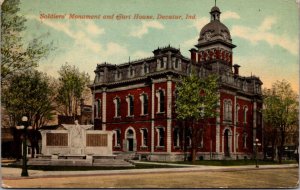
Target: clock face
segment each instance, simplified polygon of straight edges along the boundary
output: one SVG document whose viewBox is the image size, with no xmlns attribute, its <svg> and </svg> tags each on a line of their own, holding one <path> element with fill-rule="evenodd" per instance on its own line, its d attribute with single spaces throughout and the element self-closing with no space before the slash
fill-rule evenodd
<svg viewBox="0 0 300 190">
<path fill-rule="evenodd" d="M 228 34 L 225 32 L 222 33 L 224 40 L 227 40 L 228 38 Z"/>
<path fill-rule="evenodd" d="M 205 37 L 206 40 L 210 40 L 211 38 L 211 32 L 206 32 L 204 37 Z"/>
</svg>

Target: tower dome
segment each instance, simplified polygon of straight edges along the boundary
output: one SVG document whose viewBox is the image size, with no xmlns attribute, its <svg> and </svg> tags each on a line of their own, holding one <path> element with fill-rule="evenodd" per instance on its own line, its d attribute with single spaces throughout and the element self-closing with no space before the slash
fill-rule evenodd
<svg viewBox="0 0 300 190">
<path fill-rule="evenodd" d="M 201 31 L 200 30 L 200 35 L 198 41 L 200 43 L 202 43 L 216 40 L 218 39 L 231 43 L 232 40 L 231 37 L 229 29 L 220 21 L 220 14 L 221 14 L 220 10 L 217 6 L 213 6 L 210 13 L 211 15 L 211 21 L 203 27 Z"/>
</svg>

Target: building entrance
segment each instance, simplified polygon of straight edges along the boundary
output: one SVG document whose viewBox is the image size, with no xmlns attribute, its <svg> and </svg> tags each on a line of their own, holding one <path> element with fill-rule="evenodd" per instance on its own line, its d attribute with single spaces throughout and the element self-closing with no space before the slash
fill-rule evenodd
<svg viewBox="0 0 300 190">
<path fill-rule="evenodd" d="M 127 151 L 134 151 L 134 134 L 132 130 L 130 128 L 127 132 L 127 136 L 126 134 L 127 138 Z"/>
<path fill-rule="evenodd" d="M 230 156 L 229 149 L 229 131 L 230 130 L 226 129 L 224 135 L 224 148 L 225 156 Z"/>
</svg>

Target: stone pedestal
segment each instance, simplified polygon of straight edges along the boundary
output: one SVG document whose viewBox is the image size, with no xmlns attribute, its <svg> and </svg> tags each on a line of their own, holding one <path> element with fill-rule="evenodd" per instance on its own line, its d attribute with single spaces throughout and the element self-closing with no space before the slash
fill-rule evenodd
<svg viewBox="0 0 300 190">
<path fill-rule="evenodd" d="M 88 130 L 88 129 L 92 128 L 92 125 L 77 125 L 79 124 L 69 125 L 63 124 L 63 127 L 67 130 L 45 130 L 41 131 L 42 137 L 42 155 L 57 155 L 57 157 L 63 156 L 67 157 L 68 156 L 87 156 L 85 155 L 93 156 L 91 155 L 100 156 L 112 156 L 112 132 L 110 131 Z"/>
</svg>

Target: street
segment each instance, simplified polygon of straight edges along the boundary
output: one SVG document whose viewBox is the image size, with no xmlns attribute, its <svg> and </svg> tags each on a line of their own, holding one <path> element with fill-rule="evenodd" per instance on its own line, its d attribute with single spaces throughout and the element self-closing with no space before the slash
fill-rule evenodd
<svg viewBox="0 0 300 190">
<path fill-rule="evenodd" d="M 2 187 L 19 188 L 221 188 L 294 188 L 298 186 L 298 168 L 293 167 L 291 168 L 269 168 L 251 169 L 245 168 L 239 169 L 217 170 L 206 170 L 184 171 L 177 172 L 176 169 L 165 171 L 158 171 L 143 173 L 135 173 L 131 172 L 127 173 L 120 173 L 94 174 L 74 176 L 47 176 L 23 178 L 4 178 L 2 181 Z"/>
</svg>

